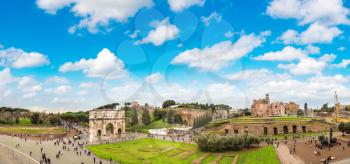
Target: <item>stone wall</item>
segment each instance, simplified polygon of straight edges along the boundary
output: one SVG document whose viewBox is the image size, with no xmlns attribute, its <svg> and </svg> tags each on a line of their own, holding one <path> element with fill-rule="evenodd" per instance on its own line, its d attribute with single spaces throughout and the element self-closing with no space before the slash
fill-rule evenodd
<svg viewBox="0 0 350 164">
<path fill-rule="evenodd" d="M 329 130 L 329 128 L 333 126 L 331 125 L 316 121 L 312 121 L 308 122 L 298 122 L 272 123 L 250 124 L 234 123 L 230 123 L 211 129 L 207 130 L 209 131 L 213 130 L 214 131 L 219 131 L 221 135 L 222 134 L 232 133 L 239 134 L 246 134 L 244 133 L 254 134 L 259 136 L 266 135 L 272 135 L 283 134 L 313 132 L 323 132 Z"/>
</svg>

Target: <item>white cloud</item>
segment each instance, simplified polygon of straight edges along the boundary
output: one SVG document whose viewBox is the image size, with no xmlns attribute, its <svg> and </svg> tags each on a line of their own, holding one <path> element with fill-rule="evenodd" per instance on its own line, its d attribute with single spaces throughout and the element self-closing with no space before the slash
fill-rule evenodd
<svg viewBox="0 0 350 164">
<path fill-rule="evenodd" d="M 318 59 L 321 61 L 325 61 L 323 62 L 329 63 L 335 60 L 336 59 L 336 55 L 332 54 L 324 54 L 323 56 Z"/>
<path fill-rule="evenodd" d="M 316 23 L 312 24 L 311 24 L 309 28 L 305 31 L 300 34 L 300 42 L 305 44 L 322 43 L 331 43 L 335 37 L 336 37 L 343 33 L 343 32 L 336 27 L 327 27 L 327 26 Z"/>
<path fill-rule="evenodd" d="M 53 90 L 54 93 L 61 94 L 67 93 L 71 91 L 72 89 L 73 88 L 69 85 L 63 85 L 59 86 Z"/>
<path fill-rule="evenodd" d="M 42 91 L 43 88 L 41 83 L 38 82 L 33 78 L 29 76 L 23 76 L 25 77 L 21 77 L 18 82 L 18 88 L 25 94 L 21 97 L 26 98 L 31 98 L 36 96 L 38 92 Z"/>
<path fill-rule="evenodd" d="M 336 68 L 347 68 L 349 66 L 350 62 L 350 60 L 348 59 L 343 59 L 340 63 L 331 65 Z"/>
<path fill-rule="evenodd" d="M 37 6 L 42 9 L 49 13 L 55 14 L 59 9 L 66 7 L 70 7 L 70 12 L 74 13 L 74 16 L 81 18 L 80 22 L 69 29 L 69 32 L 74 33 L 78 30 L 85 29 L 92 33 L 96 33 L 99 31 L 99 27 L 103 27 L 107 28 L 112 21 L 123 22 L 127 21 L 128 18 L 133 17 L 140 9 L 145 8 L 152 7 L 154 4 L 152 0 L 37 0 Z"/>
<path fill-rule="evenodd" d="M 258 69 L 254 70 L 245 70 L 238 72 L 226 75 L 225 74 L 225 78 L 230 80 L 237 81 L 241 81 L 246 80 L 255 81 L 255 83 L 264 81 L 268 81 L 272 79 L 275 79 L 288 78 L 289 76 L 285 74 L 274 74 L 271 70 L 265 69 Z"/>
<path fill-rule="evenodd" d="M 157 72 L 158 73 L 154 73 L 146 77 L 145 80 L 146 83 L 153 84 L 157 83 L 161 80 L 162 80 L 163 77 L 161 73 Z"/>
<path fill-rule="evenodd" d="M 73 0 L 37 0 L 36 3 L 38 7 L 46 11 L 47 13 L 52 14 L 56 14 L 57 10 L 61 9 L 69 5 L 75 1 Z"/>
<path fill-rule="evenodd" d="M 80 82 L 79 88 L 86 89 L 90 89 L 99 87 L 98 86 L 98 84 L 97 83 L 89 82 L 82 82 L 81 84 Z"/>
<path fill-rule="evenodd" d="M 346 48 L 342 46 L 337 49 L 339 51 L 344 51 Z"/>
<path fill-rule="evenodd" d="M 210 47 L 206 47 L 203 49 L 196 48 L 189 50 L 187 50 L 181 53 L 174 58 L 171 63 L 174 64 L 185 64 L 191 68 L 195 68 L 206 71 L 216 71 L 221 69 L 227 66 L 232 62 L 243 57 L 261 45 L 265 41 L 265 37 L 269 33 L 265 33 L 260 35 L 250 34 L 241 36 L 234 44 L 230 41 L 224 41 L 216 44 Z"/>
<path fill-rule="evenodd" d="M 0 50 L 0 66 L 7 66 L 17 68 L 21 68 L 36 67 L 40 66 L 47 65 L 50 63 L 47 56 L 43 54 L 36 52 L 25 52 L 24 50 L 11 47 L 6 49 Z"/>
<path fill-rule="evenodd" d="M 134 39 L 137 37 L 138 37 L 138 36 L 140 32 L 139 30 L 135 30 L 134 32 L 130 34 L 130 32 L 125 33 L 131 38 Z"/>
<path fill-rule="evenodd" d="M 172 11 L 176 12 L 180 12 L 184 10 L 185 9 L 189 8 L 196 5 L 197 6 L 203 6 L 205 2 L 205 0 L 168 0 L 168 3 Z"/>
<path fill-rule="evenodd" d="M 153 21 L 150 25 L 156 29 L 150 31 L 147 36 L 140 41 L 136 42 L 138 44 L 151 43 L 156 46 L 159 46 L 166 42 L 166 41 L 175 39 L 178 35 L 179 33 L 179 29 L 174 25 L 169 22 L 169 18 L 165 18 L 164 20 L 160 21 Z"/>
<path fill-rule="evenodd" d="M 317 60 L 313 58 L 304 58 L 300 59 L 299 63 L 295 64 L 294 63 L 290 64 L 280 64 L 279 63 L 278 68 L 285 69 L 289 70 L 289 72 L 295 75 L 299 75 L 316 74 L 322 74 L 322 72 L 325 68 L 327 65 L 327 63 L 326 62 L 321 60 Z"/>
<path fill-rule="evenodd" d="M 12 76 L 11 74 L 11 70 L 8 68 L 6 68 L 1 71 L 0 72 L 0 80 L 1 78 L 0 82 L 0 86 L 2 86 L 12 82 L 15 80 Z"/>
<path fill-rule="evenodd" d="M 307 45 L 306 48 L 306 52 L 309 54 L 319 54 L 320 52 L 320 48 L 312 45 Z"/>
<path fill-rule="evenodd" d="M 227 38 L 231 38 L 234 34 L 234 32 L 230 31 L 228 31 L 224 33 L 224 36 Z"/>
<path fill-rule="evenodd" d="M 61 84 L 68 84 L 69 82 L 69 80 L 63 77 L 57 76 L 53 76 L 49 78 L 44 82 L 48 84 L 54 83 Z"/>
<path fill-rule="evenodd" d="M 343 6 L 342 0 L 273 0 L 267 8 L 266 13 L 274 18 L 287 19 L 297 19 L 300 25 L 308 24 L 313 23 L 318 23 L 327 25 L 350 24 L 349 20 L 347 17 L 349 14 L 349 9 Z"/>
<path fill-rule="evenodd" d="M 212 20 L 214 20 L 218 22 L 220 22 L 222 18 L 222 16 L 216 12 L 212 12 L 208 17 L 203 16 L 201 17 L 201 21 L 203 22 L 205 26 L 208 26 Z"/>
<path fill-rule="evenodd" d="M 283 33 L 281 37 L 279 37 L 279 40 L 282 40 L 284 44 L 293 44 L 291 43 L 300 44 L 304 44 L 325 43 L 331 43 L 335 37 L 339 36 L 344 32 L 339 29 L 340 28 L 334 27 L 329 27 L 321 24 L 315 23 L 313 23 L 303 32 L 299 34 L 297 31 L 293 30 L 287 30 L 287 31 Z"/>
<path fill-rule="evenodd" d="M 127 76 L 127 71 L 125 70 L 123 61 L 121 60 L 111 52 L 108 49 L 104 48 L 103 50 L 98 53 L 97 58 L 93 59 L 81 59 L 80 61 L 74 62 L 68 62 L 64 64 L 59 68 L 60 72 L 79 71 L 81 70 L 87 77 L 94 77 L 112 79 L 118 79 L 123 78 Z"/>
<path fill-rule="evenodd" d="M 290 29 L 288 30 L 282 34 L 283 35 L 279 37 L 279 40 L 283 41 L 284 44 L 288 44 L 295 43 L 299 42 L 298 35 L 299 37 L 299 33 L 295 30 L 292 30 Z"/>
<path fill-rule="evenodd" d="M 260 56 L 258 56 L 254 58 L 255 60 L 270 61 L 291 61 L 299 59 L 304 58 L 307 56 L 304 51 L 298 48 L 296 48 L 289 46 L 285 46 L 281 51 L 269 52 L 264 54 Z"/>
</svg>

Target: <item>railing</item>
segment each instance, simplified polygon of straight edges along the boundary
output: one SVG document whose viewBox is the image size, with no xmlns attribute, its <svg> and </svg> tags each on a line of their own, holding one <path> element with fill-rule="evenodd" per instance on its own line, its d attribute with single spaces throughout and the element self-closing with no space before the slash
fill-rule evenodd
<svg viewBox="0 0 350 164">
<path fill-rule="evenodd" d="M 38 164 L 40 163 L 31 157 L 21 152 L 16 149 L 9 147 L 6 145 L 0 143 L 0 154 L 4 154 L 7 158 L 4 160 L 8 159 L 7 160 L 11 161 L 11 163 L 16 164 Z"/>
</svg>

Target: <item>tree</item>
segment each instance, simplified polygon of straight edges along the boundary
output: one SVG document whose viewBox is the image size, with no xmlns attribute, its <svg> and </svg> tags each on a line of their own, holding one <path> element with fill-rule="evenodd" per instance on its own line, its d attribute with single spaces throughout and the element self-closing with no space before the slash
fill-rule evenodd
<svg viewBox="0 0 350 164">
<path fill-rule="evenodd" d="M 182 115 L 176 114 L 174 118 L 174 122 L 178 124 L 183 124 L 183 120 L 181 116 Z"/>
<path fill-rule="evenodd" d="M 344 134 L 344 133 L 346 129 L 345 130 L 346 126 L 345 128 L 345 123 L 341 122 L 338 126 L 339 131 L 343 132 L 342 133 L 343 136 Z"/>
<path fill-rule="evenodd" d="M 31 117 L 31 123 L 34 124 L 38 124 L 40 120 L 40 116 L 39 113 L 33 113 Z"/>
<path fill-rule="evenodd" d="M 160 110 L 161 109 L 156 108 L 153 113 L 153 115 L 155 120 L 159 120 L 162 119 L 162 114 Z"/>
<path fill-rule="evenodd" d="M 49 117 L 49 121 L 51 125 L 60 125 L 61 123 L 60 117 L 56 115 L 52 115 Z"/>
<path fill-rule="evenodd" d="M 137 125 L 138 123 L 138 116 L 137 111 L 138 110 L 134 109 L 132 111 L 131 122 L 132 120 L 132 125 Z"/>
<path fill-rule="evenodd" d="M 142 118 L 142 123 L 145 125 L 149 125 L 150 123 L 150 118 L 151 120 L 150 116 L 149 111 L 148 109 L 143 109 Z"/>
<path fill-rule="evenodd" d="M 169 110 L 167 113 L 167 122 L 170 124 L 174 124 L 175 122 L 175 117 L 176 111 L 174 110 Z"/>
<path fill-rule="evenodd" d="M 167 100 L 163 102 L 162 106 L 163 108 L 167 108 L 168 107 L 176 104 L 174 100 Z"/>
<path fill-rule="evenodd" d="M 303 115 L 303 111 L 299 109 L 297 112 L 297 116 L 302 116 Z"/>
</svg>

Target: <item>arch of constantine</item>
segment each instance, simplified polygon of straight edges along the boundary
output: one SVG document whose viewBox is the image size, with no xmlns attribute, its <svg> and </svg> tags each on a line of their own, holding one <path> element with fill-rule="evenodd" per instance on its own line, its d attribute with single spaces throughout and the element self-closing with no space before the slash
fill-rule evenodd
<svg viewBox="0 0 350 164">
<path fill-rule="evenodd" d="M 114 106 L 116 107 L 102 108 L 97 108 L 90 111 L 89 112 L 89 137 L 90 143 L 92 143 L 98 141 L 109 140 L 114 138 L 120 136 L 125 133 L 125 111 L 120 108 L 120 106 Z"/>
</svg>

